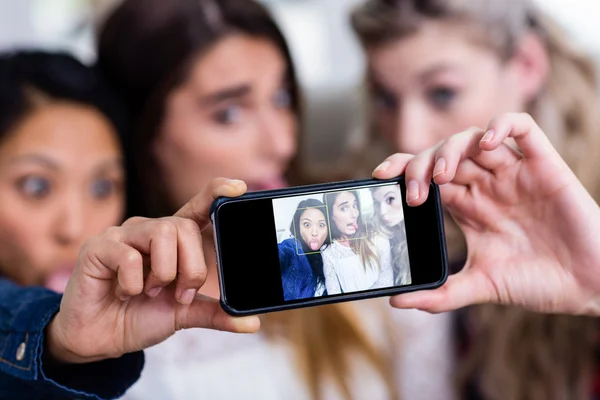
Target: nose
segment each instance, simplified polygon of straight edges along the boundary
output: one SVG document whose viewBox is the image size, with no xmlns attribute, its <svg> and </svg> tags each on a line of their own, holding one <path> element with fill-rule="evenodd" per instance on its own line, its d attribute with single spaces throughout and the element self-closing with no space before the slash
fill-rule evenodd
<svg viewBox="0 0 600 400">
<path fill-rule="evenodd" d="M 318 232 L 316 226 L 313 226 L 311 229 L 311 235 L 316 237 L 318 234 Z"/>
<path fill-rule="evenodd" d="M 287 163 L 294 155 L 296 151 L 296 133 L 295 118 L 289 110 L 282 110 L 271 108 L 261 112 L 261 129 L 264 134 L 259 145 L 262 149 L 265 156 L 271 160 L 280 163 Z"/>
<path fill-rule="evenodd" d="M 382 216 L 386 216 L 387 212 L 389 208 L 389 206 L 384 202 L 382 202 L 380 206 L 380 213 Z"/>
<path fill-rule="evenodd" d="M 397 118 L 394 142 L 397 151 L 413 154 L 416 154 L 436 144 L 435 135 L 433 131 L 432 119 L 425 110 L 417 105 L 409 104 L 404 104 L 401 110 L 397 114 Z"/>
<path fill-rule="evenodd" d="M 63 246 L 67 246 L 80 245 L 84 234 L 86 214 L 84 207 L 84 201 L 78 195 L 71 195 L 62 202 L 55 223 L 55 237 L 57 242 Z"/>
</svg>

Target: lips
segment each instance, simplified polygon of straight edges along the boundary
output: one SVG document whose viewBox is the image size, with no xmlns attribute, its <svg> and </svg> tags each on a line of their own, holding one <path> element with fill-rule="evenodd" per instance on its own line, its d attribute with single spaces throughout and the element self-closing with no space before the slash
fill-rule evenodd
<svg viewBox="0 0 600 400">
<path fill-rule="evenodd" d="M 354 223 L 347 224 L 347 227 L 354 232 L 356 232 L 358 229 L 358 224 L 354 222 Z"/>
<path fill-rule="evenodd" d="M 45 287 L 56 292 L 61 293 L 65 291 L 68 281 L 73 272 L 74 268 L 73 266 L 64 266 L 48 274 L 43 285 Z"/>
</svg>

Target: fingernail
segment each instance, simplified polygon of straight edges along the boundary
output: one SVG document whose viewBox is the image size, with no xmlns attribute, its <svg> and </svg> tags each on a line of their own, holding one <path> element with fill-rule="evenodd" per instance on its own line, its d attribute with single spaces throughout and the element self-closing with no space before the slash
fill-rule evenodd
<svg viewBox="0 0 600 400">
<path fill-rule="evenodd" d="M 488 142 L 492 141 L 495 135 L 495 131 L 493 130 L 488 130 L 485 134 L 481 140 L 481 142 Z"/>
<path fill-rule="evenodd" d="M 385 161 L 380 164 L 380 165 L 375 168 L 374 172 L 381 171 L 385 171 L 390 167 L 391 163 L 389 161 Z"/>
<path fill-rule="evenodd" d="M 194 289 L 186 289 L 181 296 L 180 301 L 182 304 L 187 305 L 191 304 L 198 290 Z"/>
<path fill-rule="evenodd" d="M 409 203 L 413 201 L 418 199 L 420 197 L 419 192 L 419 186 L 417 182 L 413 180 L 412 180 L 408 182 L 407 187 L 407 203 Z"/>
<path fill-rule="evenodd" d="M 147 295 L 153 298 L 155 297 L 161 292 L 162 288 L 163 287 L 157 287 L 148 291 Z"/>
<path fill-rule="evenodd" d="M 243 183 L 243 181 L 235 179 L 228 179 L 227 182 L 228 185 L 237 186 Z"/>
<path fill-rule="evenodd" d="M 439 158 L 436 163 L 434 169 L 433 173 L 433 177 L 434 177 L 445 172 L 446 168 L 446 162 L 444 158 Z"/>
</svg>

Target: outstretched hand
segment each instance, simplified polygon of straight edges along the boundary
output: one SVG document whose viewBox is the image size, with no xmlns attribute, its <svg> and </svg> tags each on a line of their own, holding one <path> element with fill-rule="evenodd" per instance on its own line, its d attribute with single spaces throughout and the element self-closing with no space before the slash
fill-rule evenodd
<svg viewBox="0 0 600 400">
<path fill-rule="evenodd" d="M 405 173 L 407 185 L 407 200 L 410 206 L 418 206 L 426 200 L 431 179 L 440 185 L 442 201 L 465 235 L 468 248 L 467 262 L 460 272 L 451 276 L 443 286 L 434 290 L 409 293 L 393 297 L 390 304 L 399 308 L 416 308 L 432 312 L 450 311 L 467 305 L 488 302 L 518 305 L 538 312 L 600 315 L 600 209 L 530 116 L 526 114 L 506 114 L 492 121 L 486 130 L 471 129 L 453 136 L 434 147 L 414 157 L 402 154 L 393 155 L 374 171 L 374 178 L 386 179 Z M 516 146 L 507 142 L 506 138 L 513 138 Z"/>
<path fill-rule="evenodd" d="M 198 327 L 236 332 L 256 332 L 260 324 L 258 317 L 234 318 L 223 312 L 217 300 L 196 294 L 208 275 L 203 252 L 201 230 L 209 224 L 209 208 L 215 198 L 221 196 L 236 197 L 247 191 L 244 182 L 216 178 L 205 191 L 194 198 L 172 217 L 157 219 L 135 218 L 129 220 L 119 227 L 113 227 L 88 241 L 81 251 L 77 265 L 64 294 L 60 308 L 47 330 L 50 352 L 55 359 L 66 362 L 81 363 L 116 357 L 146 348 L 163 341 L 180 329 Z"/>
</svg>

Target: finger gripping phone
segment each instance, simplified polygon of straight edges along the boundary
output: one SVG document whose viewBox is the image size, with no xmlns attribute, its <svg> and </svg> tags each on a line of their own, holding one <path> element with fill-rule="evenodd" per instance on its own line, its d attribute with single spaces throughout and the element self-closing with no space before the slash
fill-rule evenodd
<svg viewBox="0 0 600 400">
<path fill-rule="evenodd" d="M 417 290 L 432 289 L 440 286 L 447 280 L 448 268 L 441 204 L 438 187 L 432 181 L 428 198 L 422 206 L 408 207 L 405 201 L 405 184 L 403 176 L 389 180 L 358 180 L 250 193 L 234 198 L 219 198 L 212 204 L 211 217 L 213 225 L 221 294 L 221 307 L 231 315 L 242 316 L 345 301 L 392 295 Z"/>
</svg>

